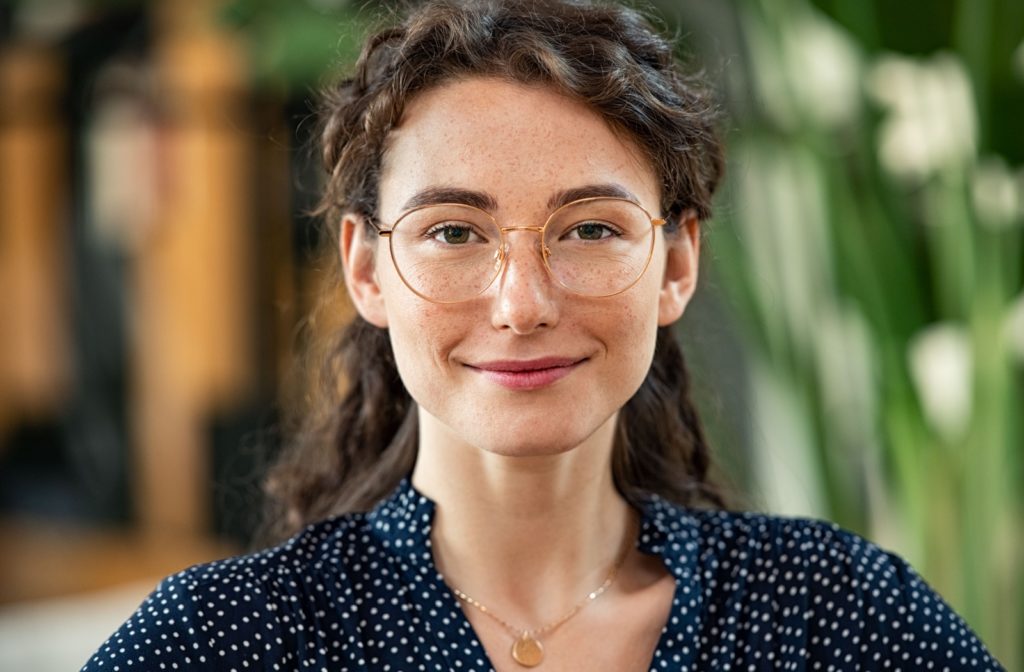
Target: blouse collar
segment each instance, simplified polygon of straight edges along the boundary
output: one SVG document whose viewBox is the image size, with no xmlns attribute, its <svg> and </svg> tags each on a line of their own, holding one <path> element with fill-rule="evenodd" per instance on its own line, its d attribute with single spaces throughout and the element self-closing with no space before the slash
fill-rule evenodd
<svg viewBox="0 0 1024 672">
<path fill-rule="evenodd" d="M 649 495 L 640 508 L 641 522 L 637 546 L 644 553 L 661 556 L 666 566 L 680 581 L 690 585 L 696 578 L 699 530 L 698 522 L 684 508 L 666 501 L 656 495 Z M 371 511 L 367 517 L 372 530 L 385 549 L 399 556 L 409 556 L 413 559 L 430 559 L 430 535 L 436 504 L 413 487 L 409 478 L 405 476 L 391 494 Z"/>
</svg>

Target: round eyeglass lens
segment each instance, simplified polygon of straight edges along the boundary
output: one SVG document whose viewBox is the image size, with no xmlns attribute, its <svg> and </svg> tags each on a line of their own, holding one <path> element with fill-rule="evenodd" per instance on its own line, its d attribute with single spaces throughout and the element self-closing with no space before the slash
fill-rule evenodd
<svg viewBox="0 0 1024 672">
<path fill-rule="evenodd" d="M 626 290 L 640 278 L 651 258 L 654 238 L 652 222 L 646 211 L 630 201 L 598 198 L 581 200 L 566 205 L 553 214 L 544 232 L 544 245 L 547 251 L 547 262 L 555 279 L 566 288 L 581 295 L 596 297 L 609 296 Z"/>
<path fill-rule="evenodd" d="M 501 266 L 501 233 L 494 220 L 488 213 L 473 207 L 461 205 L 432 205 L 409 211 L 393 225 L 390 243 L 391 254 L 397 270 L 408 286 L 419 295 L 435 302 L 452 303 L 469 299 L 484 291 L 494 279 Z"/>
</svg>

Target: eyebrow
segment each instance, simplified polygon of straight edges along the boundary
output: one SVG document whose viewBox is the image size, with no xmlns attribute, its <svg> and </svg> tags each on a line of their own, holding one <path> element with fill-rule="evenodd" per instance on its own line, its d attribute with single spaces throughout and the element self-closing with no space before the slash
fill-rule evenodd
<svg viewBox="0 0 1024 672">
<path fill-rule="evenodd" d="M 639 202 L 636 196 L 624 187 L 615 183 L 603 183 L 586 185 L 563 190 L 556 193 L 547 201 L 548 210 L 554 210 L 576 200 L 587 198 L 600 197 L 621 198 L 635 202 Z"/>
<path fill-rule="evenodd" d="M 428 205 L 444 203 L 456 203 L 472 206 L 490 212 L 498 209 L 497 198 L 486 192 L 453 187 L 433 186 L 422 189 L 410 197 L 404 205 L 403 210 L 407 210 Z M 623 198 L 638 203 L 637 197 L 623 186 L 615 183 L 600 183 L 580 186 L 562 190 L 553 194 L 546 204 L 550 212 L 566 204 L 579 199 L 598 197 Z"/>
<path fill-rule="evenodd" d="M 457 203 L 472 206 L 487 211 L 493 211 L 497 209 L 497 200 L 492 196 L 484 192 L 452 187 L 433 186 L 419 191 L 409 198 L 404 205 L 403 210 L 407 210 L 428 205 L 447 203 Z"/>
</svg>

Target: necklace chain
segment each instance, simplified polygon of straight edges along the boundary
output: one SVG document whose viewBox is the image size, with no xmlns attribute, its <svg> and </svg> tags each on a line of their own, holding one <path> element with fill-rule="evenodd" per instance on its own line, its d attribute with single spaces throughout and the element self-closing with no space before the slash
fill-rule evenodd
<svg viewBox="0 0 1024 672">
<path fill-rule="evenodd" d="M 541 627 L 530 629 L 517 628 L 503 619 L 483 604 L 473 598 L 457 588 L 451 586 L 451 589 L 456 596 L 496 621 L 513 634 L 518 636 L 525 634 L 533 636 L 540 635 L 553 630 L 570 619 L 589 602 L 596 599 L 608 589 L 614 580 L 622 562 L 618 562 L 612 568 L 602 585 L 588 594 L 585 598 L 574 605 L 571 610 L 559 619 Z"/>
<path fill-rule="evenodd" d="M 635 535 L 631 533 L 626 535 L 626 543 L 604 581 L 599 587 L 589 593 L 560 618 L 540 627 L 532 629 L 517 628 L 499 616 L 486 606 L 456 587 L 448 584 L 453 593 L 461 600 L 472 606 L 498 623 L 517 638 L 516 643 L 513 648 L 513 657 L 521 664 L 532 667 L 540 662 L 542 654 L 542 648 L 537 636 L 553 631 L 577 614 L 582 608 L 602 595 L 611 586 L 628 555 L 631 547 L 630 541 Z M 528 663 L 524 662 L 516 652 L 516 646 L 524 642 L 529 642 L 537 647 L 536 662 Z"/>
</svg>

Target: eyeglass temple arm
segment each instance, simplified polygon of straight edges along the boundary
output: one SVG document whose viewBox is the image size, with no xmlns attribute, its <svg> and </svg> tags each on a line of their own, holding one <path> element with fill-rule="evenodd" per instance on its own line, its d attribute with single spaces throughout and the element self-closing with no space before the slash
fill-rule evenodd
<svg viewBox="0 0 1024 672">
<path fill-rule="evenodd" d="M 392 230 L 385 230 L 381 229 L 381 225 L 377 222 L 375 217 L 372 215 L 366 215 L 366 220 L 374 229 L 379 237 L 390 237 Z"/>
</svg>

